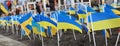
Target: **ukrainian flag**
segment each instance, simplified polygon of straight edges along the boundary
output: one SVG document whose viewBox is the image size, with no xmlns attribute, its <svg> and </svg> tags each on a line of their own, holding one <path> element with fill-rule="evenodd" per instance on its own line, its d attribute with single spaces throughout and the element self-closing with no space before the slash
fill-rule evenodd
<svg viewBox="0 0 120 46">
<path fill-rule="evenodd" d="M 50 14 L 50 19 L 56 23 L 59 21 L 57 21 L 58 19 L 58 11 L 54 11 L 56 12 L 52 12 L 51 16 Z M 51 27 L 51 30 L 49 29 L 52 33 L 52 35 L 56 35 L 57 31 L 57 29 Z"/>
<path fill-rule="evenodd" d="M 84 10 L 79 9 L 77 13 L 78 13 L 79 20 L 81 18 L 86 18 L 86 12 L 82 11 Z"/>
<path fill-rule="evenodd" d="M 75 14 L 76 14 L 75 9 L 72 7 L 69 8 L 69 13 L 70 15 Z"/>
<path fill-rule="evenodd" d="M 92 22 L 93 27 L 95 31 L 100 30 L 112 28 L 120 27 L 120 17 L 114 14 L 106 13 L 93 13 L 91 16 Z M 89 22 L 91 22 L 90 20 L 90 16 L 88 16 Z"/>
<path fill-rule="evenodd" d="M 4 20 L 1 16 L 0 21 L 0 25 L 5 26 L 6 25 Z"/>
<path fill-rule="evenodd" d="M 38 15 L 33 18 L 33 19 L 42 26 L 47 29 L 47 26 L 50 26 L 56 28 L 57 24 L 58 23 L 56 23 L 50 19 L 50 18 L 43 15 Z"/>
<path fill-rule="evenodd" d="M 46 37 L 46 34 L 43 27 L 39 26 L 41 25 L 39 24 L 33 20 L 32 23 L 32 27 L 34 35 L 35 34 L 40 35 L 44 37 Z"/>
<path fill-rule="evenodd" d="M 31 26 L 29 25 L 32 21 L 32 16 L 31 18 L 32 14 L 31 12 L 29 13 L 28 13 L 20 18 L 19 21 L 20 24 L 22 29 L 25 31 L 26 35 L 29 35 L 31 33 L 31 29 L 27 28 Z"/>
<path fill-rule="evenodd" d="M 7 17 L 4 17 L 5 22 L 6 21 L 7 26 L 11 26 L 11 20 L 10 22 L 11 18 L 10 16 L 6 16 Z"/>
<path fill-rule="evenodd" d="M 0 3 L 0 8 L 7 16 L 9 14 L 6 8 L 1 4 Z"/>
<path fill-rule="evenodd" d="M 66 13 L 62 12 L 58 15 L 58 24 L 57 28 L 60 29 L 66 29 L 64 30 L 69 29 L 73 29 L 78 30 L 81 34 L 82 32 L 82 26 L 78 23 L 72 18 L 70 20 L 70 18 Z M 72 16 L 71 15 L 71 17 L 72 17 Z"/>
<path fill-rule="evenodd" d="M 115 14 L 119 15 L 120 13 L 120 11 L 111 6 L 107 4 L 105 4 L 105 8 L 111 9 Z"/>
<path fill-rule="evenodd" d="M 12 16 L 13 22 L 13 24 L 19 25 L 18 18 L 18 16 Z"/>
<path fill-rule="evenodd" d="M 57 23 L 55 22 L 51 19 L 43 15 L 38 15 L 32 18 L 39 24 L 46 29 L 48 28 L 49 25 L 52 29 L 53 28 L 57 29 Z M 52 35 L 53 35 L 57 32 L 55 30 L 52 30 Z"/>
</svg>

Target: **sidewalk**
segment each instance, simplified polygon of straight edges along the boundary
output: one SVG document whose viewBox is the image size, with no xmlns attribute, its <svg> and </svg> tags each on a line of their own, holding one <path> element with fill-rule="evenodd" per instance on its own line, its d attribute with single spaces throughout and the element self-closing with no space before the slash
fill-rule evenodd
<svg viewBox="0 0 120 46">
<path fill-rule="evenodd" d="M 4 36 L 2 35 L 0 35 L 0 46 L 28 46 L 18 41 L 12 39 Z"/>
</svg>

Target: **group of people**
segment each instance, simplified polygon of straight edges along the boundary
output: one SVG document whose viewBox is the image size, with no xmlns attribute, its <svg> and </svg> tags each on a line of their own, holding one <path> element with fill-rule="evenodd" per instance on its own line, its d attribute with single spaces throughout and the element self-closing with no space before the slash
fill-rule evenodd
<svg viewBox="0 0 120 46">
<path fill-rule="evenodd" d="M 45 2 L 47 3 L 46 6 L 47 7 L 51 8 L 50 9 L 50 11 L 55 11 L 56 8 L 58 4 L 58 0 L 49 0 Z M 43 6 L 43 1 L 38 1 L 40 2 L 36 2 L 36 10 L 39 14 L 40 13 L 45 10 Z"/>
<path fill-rule="evenodd" d="M 7 15 L 16 15 L 21 14 L 22 10 L 24 11 L 25 9 L 27 12 L 27 5 L 26 2 L 23 6 L 23 9 L 20 8 L 22 7 L 15 7 L 20 4 L 17 3 L 16 5 L 12 4 L 15 3 L 10 0 L 6 0 L 6 2 L 8 9 L 7 10 L 9 14 Z M 55 11 L 55 6 L 56 8 L 58 4 L 58 0 L 47 0 L 46 3 L 47 1 L 46 7 L 49 7 L 50 9 L 50 11 Z M 43 4 L 43 0 L 39 1 L 37 1 L 35 5 L 36 8 L 33 10 L 36 10 L 37 13 L 40 13 L 45 10 Z M 0 15 L 4 15 L 5 14 L 0 8 Z M 0 3 L 3 5 L 4 7 L 4 3 Z M 35 6 L 30 6 L 31 8 Z M 14 7 L 13 8 L 13 6 L 14 6 Z"/>
</svg>

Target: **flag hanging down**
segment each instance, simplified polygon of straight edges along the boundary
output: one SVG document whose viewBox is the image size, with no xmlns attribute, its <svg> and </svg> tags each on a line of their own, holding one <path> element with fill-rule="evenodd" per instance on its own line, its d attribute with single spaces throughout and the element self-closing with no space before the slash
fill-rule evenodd
<svg viewBox="0 0 120 46">
<path fill-rule="evenodd" d="M 104 13 L 94 13 L 90 16 L 92 17 L 88 16 L 89 22 L 90 23 L 91 21 L 94 29 L 95 30 L 100 30 L 112 28 L 120 27 L 120 17 L 116 15 L 112 14 Z M 89 20 L 92 19 L 92 21 Z"/>
<path fill-rule="evenodd" d="M 19 21 L 20 25 L 21 25 L 21 27 L 25 32 L 26 35 L 29 35 L 31 33 L 31 28 L 27 28 L 31 26 L 29 25 L 32 22 L 32 13 L 31 12 L 26 14 L 27 14 L 21 17 L 18 21 Z M 28 25 L 29 25 L 29 26 Z"/>
<path fill-rule="evenodd" d="M 73 19 L 70 18 L 66 13 L 62 12 L 60 12 L 60 14 L 58 16 L 58 24 L 57 28 L 60 29 L 66 29 L 64 30 L 69 29 L 73 29 L 78 30 L 81 34 L 82 32 L 82 26 Z M 71 15 L 71 17 L 72 17 L 72 16 Z"/>
<path fill-rule="evenodd" d="M 102 30 L 102 35 L 105 37 L 110 38 L 109 32 L 105 30 Z"/>
</svg>

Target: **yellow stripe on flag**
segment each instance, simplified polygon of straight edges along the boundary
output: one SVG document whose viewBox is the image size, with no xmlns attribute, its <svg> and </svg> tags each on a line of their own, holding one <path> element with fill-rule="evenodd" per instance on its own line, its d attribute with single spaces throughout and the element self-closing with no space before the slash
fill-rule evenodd
<svg viewBox="0 0 120 46">
<path fill-rule="evenodd" d="M 0 4 L 0 8 L 6 15 L 10 14 L 8 12 L 2 4 Z"/>
<path fill-rule="evenodd" d="M 25 31 L 26 33 L 26 35 L 28 35 L 32 32 L 26 27 L 32 20 L 32 17 L 30 17 L 30 18 L 22 23 L 21 26 Z"/>
</svg>

